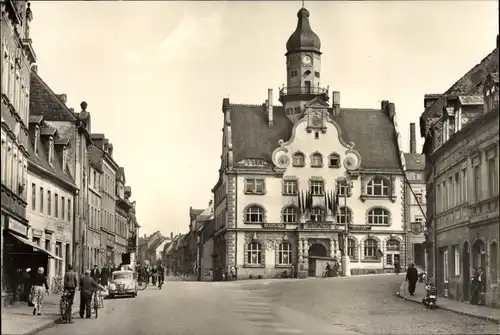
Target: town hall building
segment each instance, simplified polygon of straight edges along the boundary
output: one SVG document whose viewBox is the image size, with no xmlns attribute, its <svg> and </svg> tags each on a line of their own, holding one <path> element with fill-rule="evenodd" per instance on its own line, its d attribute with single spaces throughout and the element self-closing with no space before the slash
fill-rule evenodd
<svg viewBox="0 0 500 335">
<path fill-rule="evenodd" d="M 349 274 L 393 272 L 395 261 L 405 261 L 404 168 L 404 156 L 401 151 L 400 136 L 395 118 L 395 105 L 385 100 L 379 108 L 340 108 L 340 92 L 331 92 L 320 84 L 322 55 L 320 38 L 311 30 L 308 10 L 303 8 L 298 11 L 298 25 L 286 44 L 287 85 L 278 92 L 281 106 L 273 106 L 273 92 L 270 88 L 264 104 L 248 105 L 231 103 L 227 97 L 222 101 L 223 123 L 222 153 L 219 179 L 213 189 L 215 230 L 213 259 L 215 280 L 220 280 L 225 273 L 235 272 L 238 279 L 253 277 L 275 277 L 293 267 L 300 277 L 323 275 L 325 264 L 336 258 L 349 263 Z"/>
</svg>

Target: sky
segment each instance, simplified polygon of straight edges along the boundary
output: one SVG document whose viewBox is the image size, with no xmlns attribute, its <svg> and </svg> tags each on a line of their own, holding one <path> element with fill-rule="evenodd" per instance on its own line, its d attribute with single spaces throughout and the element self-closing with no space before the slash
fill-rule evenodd
<svg viewBox="0 0 500 335">
<path fill-rule="evenodd" d="M 31 35 L 37 57 L 38 73 L 57 94 L 67 93 L 69 106 L 78 111 L 81 101 L 86 101 L 92 117 L 92 133 L 105 133 L 114 147 L 114 158 L 125 170 L 127 184 L 132 187 L 132 198 L 137 201 L 137 214 L 142 236 L 159 230 L 166 235 L 187 232 L 189 223 L 189 207 L 206 208 L 211 197 L 211 189 L 217 181 L 222 142 L 222 99 L 228 96 L 233 103 L 262 104 L 267 97 L 267 89 L 281 87 L 286 81 L 285 43 L 295 29 L 301 1 L 221 2 L 102 1 L 32 1 Z M 304 2 L 311 15 L 311 26 L 322 41 L 322 85 L 341 92 L 342 107 L 378 108 L 382 100 L 394 101 L 405 150 L 409 150 L 409 122 L 417 123 L 423 108 L 423 98 L 425 93 L 442 93 L 494 49 L 498 32 L 498 1 L 470 1 Z M 418 138 L 416 147 L 419 152 L 423 142 Z"/>
</svg>

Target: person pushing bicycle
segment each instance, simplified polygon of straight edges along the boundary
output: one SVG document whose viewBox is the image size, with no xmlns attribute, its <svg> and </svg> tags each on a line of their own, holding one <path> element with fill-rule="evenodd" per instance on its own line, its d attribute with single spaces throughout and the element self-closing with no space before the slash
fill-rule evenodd
<svg viewBox="0 0 500 335">
<path fill-rule="evenodd" d="M 67 295 L 68 301 L 68 306 L 67 306 L 69 313 L 66 314 L 67 319 L 66 322 L 73 323 L 71 316 L 72 307 L 74 299 L 75 292 L 78 286 L 78 280 L 77 275 L 73 268 L 71 264 L 68 264 L 67 269 L 69 270 L 65 273 L 63 282 L 64 286 L 64 291 Z"/>
</svg>

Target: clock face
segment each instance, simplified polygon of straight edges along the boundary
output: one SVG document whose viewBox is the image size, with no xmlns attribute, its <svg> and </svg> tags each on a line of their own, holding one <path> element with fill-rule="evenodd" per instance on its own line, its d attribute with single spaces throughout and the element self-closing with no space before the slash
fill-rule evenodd
<svg viewBox="0 0 500 335">
<path fill-rule="evenodd" d="M 304 55 L 302 61 L 303 59 L 303 64 L 308 65 L 312 63 L 312 59 L 311 56 L 307 55 Z"/>
</svg>

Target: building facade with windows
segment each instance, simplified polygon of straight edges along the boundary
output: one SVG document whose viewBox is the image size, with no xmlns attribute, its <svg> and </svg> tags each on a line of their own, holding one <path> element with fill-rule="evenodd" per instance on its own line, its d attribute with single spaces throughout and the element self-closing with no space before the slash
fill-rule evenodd
<svg viewBox="0 0 500 335">
<path fill-rule="evenodd" d="M 131 211 L 132 205 L 129 199 L 131 195 L 131 189 L 125 186 L 126 181 L 124 168 L 120 167 L 117 171 L 116 178 L 116 200 L 115 223 L 115 250 L 119 258 L 119 264 L 122 262 L 121 255 L 128 253 L 129 223 L 130 209 Z"/>
<path fill-rule="evenodd" d="M 73 241 L 72 262 L 75 270 L 81 272 L 89 265 L 89 255 L 86 248 L 87 242 L 88 193 L 88 175 L 89 171 L 88 156 L 88 150 L 91 145 L 90 133 L 91 121 L 90 114 L 87 110 L 87 102 L 80 103 L 81 112 L 75 113 L 73 108 L 69 108 L 66 104 L 67 100 L 66 94 L 55 94 L 36 72 L 38 68 L 34 67 L 31 73 L 30 92 L 30 104 L 38 107 L 30 109 L 30 116 L 36 116 L 43 117 L 43 121 L 52 128 L 56 129 L 59 137 L 70 140 L 66 149 L 68 174 L 72 177 L 78 190 L 73 205 Z"/>
<path fill-rule="evenodd" d="M 437 98 L 428 96 L 427 107 L 421 119 L 421 135 L 425 136 L 424 152 L 426 156 L 427 206 L 428 225 L 432 247 L 428 262 L 432 264 L 431 269 L 440 295 L 461 301 L 467 301 L 471 298 L 470 281 L 474 268 L 482 267 L 485 272 L 486 304 L 490 306 L 499 306 L 498 282 L 499 252 L 498 245 L 500 230 L 499 207 L 499 134 L 498 37 L 497 47 L 484 59 L 461 78 L 444 94 Z"/>
<path fill-rule="evenodd" d="M 392 271 L 395 260 L 404 260 L 404 195 L 402 165 L 405 157 L 400 154 L 394 104 L 384 100 L 378 109 L 340 108 L 340 92 L 333 92 L 330 106 L 328 89 L 320 86 L 321 59 L 320 40 L 310 27 L 308 10 L 303 7 L 298 13 L 298 26 L 287 42 L 287 86 L 280 89 L 279 98 L 282 106 L 274 106 L 273 91 L 269 90 L 265 104 L 249 105 L 234 104 L 223 98 L 222 111 L 224 116 L 220 178 L 212 190 L 214 194 L 214 218 L 216 229 L 214 237 L 214 279 L 218 280 L 234 266 L 238 279 L 253 276 L 272 277 L 293 265 L 302 277 L 319 273 L 315 267 L 319 260 L 330 260 L 341 253 L 346 227 L 348 236 L 346 249 L 350 259 L 351 273 Z M 338 202 L 335 196 L 337 189 L 340 196 Z"/>
<path fill-rule="evenodd" d="M 96 154 L 99 158 L 102 166 L 101 189 L 101 201 L 102 205 L 101 210 L 101 245 L 104 250 L 105 260 L 106 264 L 112 264 L 119 265 L 121 262 L 121 253 L 119 254 L 115 248 L 116 242 L 115 220 L 116 206 L 116 177 L 119 167 L 113 158 L 113 146 L 105 136 L 104 134 L 91 134 L 94 147 L 92 150 L 97 150 Z"/>
<path fill-rule="evenodd" d="M 1 63 L 1 171 L 1 240 L 2 292 L 11 288 L 13 282 L 12 275 L 4 271 L 13 257 L 7 255 L 15 253 L 24 248 L 24 243 L 17 241 L 14 236 L 26 238 L 28 233 L 28 221 L 26 217 L 27 195 L 28 138 L 30 79 L 31 68 L 36 61 L 36 57 L 29 34 L 30 22 L 33 18 L 29 3 L 25 1 L 2 1 L 0 5 L 1 11 L 0 21 L 2 50 Z"/>
<path fill-rule="evenodd" d="M 102 180 L 103 168 L 100 159 L 100 153 L 98 148 L 91 146 L 89 149 L 89 176 L 88 217 L 87 238 L 89 250 L 89 265 L 91 268 L 94 264 L 101 268 L 106 264 L 105 253 L 105 249 L 101 244 L 101 225 L 102 217 L 101 213 L 102 205 Z"/>
<path fill-rule="evenodd" d="M 426 269 L 426 240 L 425 236 L 426 232 L 425 220 L 426 214 L 426 208 L 425 193 L 426 189 L 425 174 L 425 155 L 416 153 L 416 134 L 415 123 L 410 123 L 410 152 L 404 154 L 405 158 L 406 175 L 405 190 L 405 217 L 406 227 L 407 263 L 413 263 L 422 269 Z"/>
<path fill-rule="evenodd" d="M 69 139 L 60 137 L 57 130 L 44 122 L 43 116 L 32 115 L 29 121 L 30 134 L 28 176 L 28 204 L 27 217 L 30 223 L 28 237 L 43 253 L 36 257 L 28 267 L 35 269 L 42 266 L 45 270 L 50 284 L 55 276 L 63 277 L 66 269 L 66 264 L 72 262 L 73 242 L 73 206 L 77 188 L 69 172 L 67 150 L 71 144 Z M 36 102 L 31 105 L 31 110 L 39 108 Z"/>
</svg>

